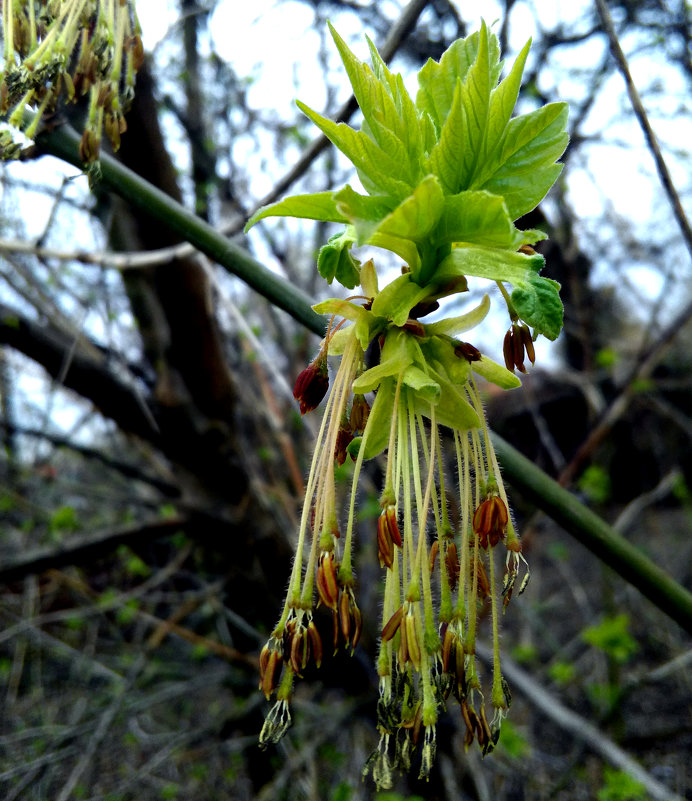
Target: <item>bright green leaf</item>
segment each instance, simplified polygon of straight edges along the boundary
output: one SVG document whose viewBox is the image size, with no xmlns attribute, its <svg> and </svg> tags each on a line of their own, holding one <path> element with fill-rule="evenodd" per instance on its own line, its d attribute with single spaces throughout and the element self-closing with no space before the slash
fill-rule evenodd
<svg viewBox="0 0 692 801">
<path fill-rule="evenodd" d="M 364 186 L 369 193 L 388 195 L 399 201 L 410 194 L 412 187 L 407 180 L 406 167 L 392 157 L 363 132 L 357 132 L 344 123 L 336 123 L 317 113 L 298 100 L 297 105 L 332 142 L 338 148 L 352 161 Z"/>
<path fill-rule="evenodd" d="M 566 103 L 552 103 L 510 121 L 497 147 L 476 175 L 470 188 L 481 189 L 504 196 L 511 219 L 515 220 L 532 210 L 543 198 L 560 173 L 562 165 L 555 163 L 565 150 L 569 138 L 566 129 L 568 110 Z"/>
<path fill-rule="evenodd" d="M 444 319 L 437 322 L 425 325 L 426 334 L 433 336 L 436 335 L 444 335 L 453 336 L 462 333 L 475 327 L 482 322 L 489 310 L 490 306 L 489 296 L 486 294 L 479 305 L 469 312 L 465 314 L 454 317 Z"/>
<path fill-rule="evenodd" d="M 559 296 L 559 283 L 538 275 L 544 264 L 544 258 L 537 253 L 532 256 L 500 249 L 477 246 L 465 246 L 454 249 L 450 255 L 443 260 L 434 276 L 435 281 L 443 283 L 459 275 L 479 277 L 497 281 L 507 281 L 515 287 L 510 298 L 515 310 L 522 319 L 539 333 L 552 340 L 556 339 L 562 327 L 563 308 Z"/>
<path fill-rule="evenodd" d="M 319 274 L 330 284 L 335 279 L 348 289 L 352 289 L 360 283 L 360 262 L 352 256 L 350 251 L 354 241 L 352 233 L 348 230 L 330 237 L 328 241 L 319 251 L 317 263 Z"/>
<path fill-rule="evenodd" d="M 394 279 L 391 283 L 384 287 L 374 299 L 372 306 L 372 312 L 377 316 L 384 317 L 390 320 L 397 326 L 404 326 L 409 316 L 410 310 L 429 295 L 430 287 L 422 287 L 411 280 L 411 275 L 407 273 Z"/>
<path fill-rule="evenodd" d="M 357 101 L 364 117 L 363 131 L 397 164 L 401 176 L 413 186 L 418 179 L 422 154 L 417 114 L 412 102 L 408 96 L 402 82 L 397 82 L 377 54 L 373 61 L 377 76 L 370 67 L 362 63 L 350 50 L 344 41 L 330 24 L 330 30 L 347 72 Z M 376 52 L 371 44 L 371 52 Z"/>
<path fill-rule="evenodd" d="M 524 236 L 513 224 L 503 198 L 485 191 L 464 191 L 444 198 L 444 209 L 435 232 L 435 239 L 440 244 L 467 242 L 512 250 L 516 250 L 523 242 Z"/>
<path fill-rule="evenodd" d="M 293 196 L 273 204 L 262 207 L 249 219 L 245 227 L 245 233 L 260 220 L 267 217 L 276 216 L 288 216 L 318 220 L 344 223 L 348 221 L 337 209 L 333 192 L 323 192 L 319 193 Z"/>
</svg>

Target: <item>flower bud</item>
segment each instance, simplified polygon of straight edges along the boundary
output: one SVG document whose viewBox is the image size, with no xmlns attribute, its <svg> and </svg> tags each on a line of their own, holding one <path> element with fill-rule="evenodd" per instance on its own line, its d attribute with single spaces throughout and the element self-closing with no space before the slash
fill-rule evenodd
<svg viewBox="0 0 692 801">
<path fill-rule="evenodd" d="M 329 381 L 326 355 L 322 351 L 313 362 L 299 374 L 294 386 L 293 394 L 295 399 L 299 401 L 301 416 L 313 410 L 320 404 L 326 394 L 329 386 Z"/>
</svg>

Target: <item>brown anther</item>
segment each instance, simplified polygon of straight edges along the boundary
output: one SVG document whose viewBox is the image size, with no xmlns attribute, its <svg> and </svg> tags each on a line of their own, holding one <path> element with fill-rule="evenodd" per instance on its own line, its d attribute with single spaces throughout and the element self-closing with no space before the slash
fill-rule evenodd
<svg viewBox="0 0 692 801">
<path fill-rule="evenodd" d="M 463 719 L 466 726 L 465 746 L 468 747 L 472 743 L 475 736 L 475 728 L 471 716 L 472 710 L 469 710 L 466 701 L 462 701 L 460 705 L 461 713 Z"/>
<path fill-rule="evenodd" d="M 345 643 L 347 646 L 349 643 L 351 623 L 350 604 L 350 600 L 348 595 L 346 592 L 342 592 L 339 602 L 339 619 L 341 632 Z"/>
<path fill-rule="evenodd" d="M 387 524 L 386 514 L 382 513 L 378 519 L 377 531 L 378 553 L 379 561 L 381 567 L 391 568 L 393 565 L 394 552 L 391 532 Z"/>
<path fill-rule="evenodd" d="M 313 620 L 308 623 L 307 632 L 310 640 L 310 644 L 314 661 L 317 668 L 321 666 L 323 652 L 321 638 Z"/>
<path fill-rule="evenodd" d="M 400 665 L 405 665 L 409 659 L 409 655 L 407 639 L 407 630 L 404 617 L 401 617 L 399 628 L 400 638 L 400 642 L 397 657 Z"/>
<path fill-rule="evenodd" d="M 458 557 L 458 553 L 456 544 L 453 540 L 446 543 L 445 556 L 445 561 L 450 587 L 452 591 L 455 589 L 459 579 L 460 571 L 460 565 Z"/>
<path fill-rule="evenodd" d="M 455 633 L 450 626 L 446 626 L 443 637 L 442 648 L 442 668 L 445 673 L 450 673 L 450 664 L 455 653 L 457 645 Z"/>
<path fill-rule="evenodd" d="M 414 614 L 408 613 L 404 619 L 402 628 L 406 628 L 406 638 L 408 653 L 408 657 L 417 671 L 420 671 L 421 659 L 421 649 L 417 634 Z"/>
<path fill-rule="evenodd" d="M 521 325 L 520 328 L 521 336 L 525 352 L 532 365 L 535 365 L 535 351 L 532 337 L 529 328 L 525 325 Z"/>
<path fill-rule="evenodd" d="M 419 738 L 422 722 L 422 703 L 419 702 L 417 706 L 412 728 L 412 741 L 413 745 L 418 745 Z"/>
<path fill-rule="evenodd" d="M 535 249 L 529 245 L 525 244 L 518 249 L 518 252 L 531 256 L 536 254 Z"/>
<path fill-rule="evenodd" d="M 337 566 L 333 552 L 323 552 L 320 555 L 318 565 L 316 582 L 320 601 L 327 607 L 336 611 L 339 591 L 337 581 Z"/>
<path fill-rule="evenodd" d="M 529 327 L 524 324 L 513 323 L 511 327 L 505 335 L 503 346 L 503 352 L 506 368 L 512 372 L 516 369 L 523 373 L 527 372 L 523 362 L 527 356 L 532 365 L 535 363 L 535 351 Z"/>
<path fill-rule="evenodd" d="M 483 751 L 483 755 L 485 755 L 494 748 L 494 741 L 493 734 L 487 719 L 484 705 L 482 705 L 480 709 L 480 728 L 483 733 L 483 743 L 482 747 Z M 480 743 L 480 736 L 479 738 L 479 745 Z"/>
<path fill-rule="evenodd" d="M 439 550 L 439 541 L 435 540 L 432 544 L 430 549 L 429 556 L 429 570 L 432 575 L 435 565 Z"/>
<path fill-rule="evenodd" d="M 321 351 L 317 358 L 300 373 L 295 383 L 293 393 L 295 399 L 299 401 L 301 416 L 313 410 L 319 405 L 326 394 L 329 386 L 328 368 L 326 354 Z"/>
<path fill-rule="evenodd" d="M 404 607 L 400 606 L 386 623 L 381 633 L 381 637 L 384 642 L 387 642 L 391 640 L 399 629 L 403 617 Z"/>
<path fill-rule="evenodd" d="M 269 652 L 265 659 L 264 669 L 260 674 L 260 688 L 263 692 L 266 698 L 269 699 L 274 691 L 278 686 L 283 663 L 283 659 L 277 650 L 269 649 Z"/>
<path fill-rule="evenodd" d="M 477 580 L 477 595 L 481 601 L 490 596 L 490 586 L 484 564 L 479 558 L 475 562 L 475 566 L 472 565 L 472 572 L 475 572 Z"/>
<path fill-rule="evenodd" d="M 85 129 L 80 140 L 79 149 L 80 160 L 85 163 L 91 163 L 97 158 L 100 148 L 100 138 L 92 131 L 88 129 Z"/>
<path fill-rule="evenodd" d="M 397 512 L 395 504 L 388 504 L 383 510 L 381 517 L 384 516 L 385 519 L 383 523 L 387 528 L 392 541 L 396 546 L 401 547 L 402 545 L 402 539 L 397 519 Z"/>
<path fill-rule="evenodd" d="M 513 335 L 511 327 L 505 334 L 503 345 L 503 354 L 506 368 L 513 372 L 515 368 L 513 345 Z"/>
<path fill-rule="evenodd" d="M 266 670 L 268 664 L 271 651 L 268 644 L 265 644 L 260 653 L 259 662 L 260 679 L 260 683 L 259 688 L 262 689 L 262 678 Z"/>
<path fill-rule="evenodd" d="M 309 640 L 307 630 L 301 625 L 296 628 L 291 638 L 290 657 L 290 663 L 296 675 L 301 676 L 301 672 L 306 666 L 309 659 Z"/>
<path fill-rule="evenodd" d="M 353 624 L 354 630 L 351 644 L 352 654 L 355 649 L 360 639 L 362 628 L 362 615 L 359 608 L 355 602 L 355 600 L 353 600 L 351 611 L 353 619 Z"/>
<path fill-rule="evenodd" d="M 466 342 L 459 341 L 455 343 L 454 352 L 457 357 L 466 359 L 469 363 L 481 360 L 482 356 L 481 352 L 476 347 L 471 344 Z"/>
<path fill-rule="evenodd" d="M 490 495 L 476 508 L 473 518 L 473 530 L 479 537 L 479 543 L 482 548 L 494 547 L 504 537 L 509 517 L 507 508 L 503 500 L 498 495 Z"/>
</svg>

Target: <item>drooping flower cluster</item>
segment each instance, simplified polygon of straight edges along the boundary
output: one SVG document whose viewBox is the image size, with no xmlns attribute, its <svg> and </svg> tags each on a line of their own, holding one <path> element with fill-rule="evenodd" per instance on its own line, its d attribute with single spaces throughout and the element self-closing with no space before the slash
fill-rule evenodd
<svg viewBox="0 0 692 801">
<path fill-rule="evenodd" d="M 282 615 L 260 657 L 260 689 L 275 699 L 259 738 L 263 744 L 278 741 L 291 723 L 289 703 L 295 679 L 311 664 L 320 665 L 324 646 L 314 620 L 316 606 L 324 605 L 333 615 L 333 646 L 356 647 L 362 626 L 353 567 L 357 489 L 363 463 L 382 454 L 387 458 L 375 539 L 384 585 L 379 656 L 378 746 L 365 767 L 379 788 L 391 787 L 393 769 L 409 770 L 416 748 L 420 777 L 427 777 L 435 759 L 437 718 L 450 697 L 455 699 L 465 726 L 467 747 L 476 741 L 485 755 L 495 747 L 511 698 L 500 664 L 499 629 L 501 611 L 527 585 L 528 573 L 482 407 L 477 377 L 508 390 L 521 384 L 515 374 L 535 359 L 533 341 L 540 333 L 555 340 L 563 323 L 557 283 L 539 275 L 545 261 L 530 246 L 545 235 L 516 229 L 512 221 L 538 204 L 561 170 L 556 160 L 566 145 L 564 104 L 554 104 L 511 120 L 528 44 L 503 82 L 497 40 L 483 24 L 480 32 L 453 44 L 439 62 L 429 61 L 419 74 L 420 90 L 414 104 L 399 77 L 390 73 L 371 44 L 372 69 L 361 63 L 333 31 L 366 123 L 359 133 L 300 107 L 354 163 L 368 195 L 359 195 L 349 185 L 337 192 L 293 197 L 259 211 L 247 225 L 274 214 L 344 222 L 347 226 L 321 249 L 317 267 L 324 278 L 361 291 L 348 299 L 330 299 L 313 307 L 332 318 L 317 359 L 299 375 L 294 392 L 304 414 L 327 398 L 308 480 L 293 567 Z M 489 295 L 466 314 L 424 322 L 442 299 L 468 290 L 468 276 L 492 280 L 506 305 L 511 323 L 503 345 L 505 367 L 495 363 L 459 336 L 481 324 L 490 308 Z M 381 288 L 373 260 L 361 265 L 350 252 L 353 244 L 386 248 L 406 261 L 402 274 Z M 334 468 L 350 457 L 355 463 L 346 509 L 340 508 Z M 487 676 L 476 658 L 477 632 L 488 621 L 493 663 Z M 328 393 L 328 356 L 340 359 L 333 384 Z"/>
<path fill-rule="evenodd" d="M 133 0 L 2 0 L 3 66 L 0 88 L 0 113 L 9 114 L 8 121 L 12 127 L 22 130 L 28 139 L 34 138 L 40 121 L 54 112 L 60 99 L 73 102 L 88 94 L 88 109 L 80 146 L 80 155 L 86 165 L 98 159 L 103 130 L 116 151 L 126 127 L 124 116 L 134 96 L 135 75 L 143 60 L 141 36 Z M 17 158 L 21 149 L 8 130 L 0 135 L 1 158 Z M 26 126 L 27 108 L 35 110 Z"/>
</svg>

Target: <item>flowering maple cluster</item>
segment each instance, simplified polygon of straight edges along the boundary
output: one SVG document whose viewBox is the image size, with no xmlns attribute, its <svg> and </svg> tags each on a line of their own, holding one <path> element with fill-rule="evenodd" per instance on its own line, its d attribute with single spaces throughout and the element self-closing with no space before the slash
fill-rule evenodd
<svg viewBox="0 0 692 801">
<path fill-rule="evenodd" d="M 531 247 L 544 233 L 518 230 L 512 222 L 540 201 L 561 171 L 556 160 L 566 147 L 566 106 L 556 103 L 512 119 L 528 44 L 502 82 L 497 38 L 483 24 L 479 32 L 452 45 L 438 62 L 430 60 L 419 73 L 420 90 L 414 102 L 371 44 L 372 68 L 360 62 L 333 32 L 365 120 L 361 131 L 335 124 L 299 103 L 300 107 L 353 162 L 367 196 L 351 189 L 292 197 L 259 211 L 247 225 L 271 215 L 289 215 L 344 223 L 346 227 L 321 249 L 317 266 L 324 279 L 362 288 L 355 297 L 322 301 L 314 310 L 343 320 L 337 327 L 330 325 L 316 360 L 299 375 L 294 393 L 304 414 L 327 399 L 307 485 L 294 562 L 283 612 L 260 657 L 260 687 L 268 698 L 277 694 L 260 736 L 261 743 L 277 742 L 291 723 L 289 703 L 294 683 L 310 663 L 321 664 L 323 645 L 313 617 L 318 604 L 333 612 L 333 645 L 357 646 L 363 621 L 356 600 L 353 558 L 357 486 L 363 463 L 384 453 L 387 459 L 377 527 L 378 558 L 385 577 L 379 655 L 378 746 L 365 766 L 379 788 L 391 787 L 393 769 L 409 770 L 417 748 L 420 777 L 428 777 L 435 758 L 437 718 L 451 696 L 457 701 L 466 729 L 466 745 L 477 742 L 485 755 L 496 745 L 511 696 L 500 665 L 499 620 L 517 585 L 520 593 L 529 579 L 481 403 L 477 377 L 508 390 L 520 384 L 514 372 L 535 359 L 533 340 L 540 334 L 555 340 L 563 322 L 557 283 L 539 275 L 545 261 Z M 442 298 L 467 291 L 469 277 L 494 281 L 511 323 L 504 342 L 505 367 L 494 362 L 459 336 L 481 324 L 491 306 L 489 294 L 466 314 L 424 322 Z M 406 262 L 401 275 L 381 288 L 372 259 L 361 265 L 350 250 L 365 243 L 392 251 Z M 490 676 L 484 676 L 476 657 L 476 635 L 484 617 L 489 618 L 493 655 Z M 350 457 L 355 462 L 349 500 L 342 511 L 336 490 L 335 467 Z M 329 393 L 327 357 L 340 361 Z M 451 447 L 456 469 L 449 471 L 444 448 Z"/>
<path fill-rule="evenodd" d="M 80 144 L 80 155 L 85 165 L 94 162 L 98 157 L 104 129 L 115 151 L 119 148 L 120 138 L 127 128 L 124 116 L 134 96 L 135 75 L 144 58 L 139 25 L 133 0 L 31 0 L 2 0 L 3 66 L 0 87 L 0 113 L 9 114 L 8 123 L 30 139 L 34 137 L 41 121 L 54 112 L 60 99 L 73 102 L 88 94 L 88 110 Z M 17 158 L 22 148 L 8 130 L 0 135 L 2 158 Z M 24 125 L 27 107 L 35 111 L 28 124 Z"/>
</svg>

